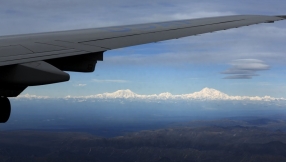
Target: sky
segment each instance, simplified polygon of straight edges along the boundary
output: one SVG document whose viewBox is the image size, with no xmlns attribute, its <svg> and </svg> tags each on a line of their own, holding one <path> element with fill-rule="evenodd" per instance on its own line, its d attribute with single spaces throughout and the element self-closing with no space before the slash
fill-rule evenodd
<svg viewBox="0 0 286 162">
<path fill-rule="evenodd" d="M 205 87 L 214 88 L 230 95 L 263 96 L 268 95 L 274 97 L 286 97 L 286 56 L 286 20 L 272 24 L 263 24 L 179 39 L 113 50 L 105 52 L 103 62 L 98 62 L 95 72 L 91 73 L 70 73 L 72 79 L 68 82 L 27 88 L 22 94 L 30 94 L 55 97 L 74 96 L 82 96 L 116 91 L 122 89 L 129 89 L 138 94 L 158 94 L 164 92 L 169 92 L 173 94 L 186 94 L 201 90 Z M 239 1 L 231 0 L 176 0 L 147 0 L 143 1 L 125 0 L 116 1 L 112 0 L 31 0 L 27 1 L 19 0 L 12 0 L 6 1 L 2 0 L 0 7 L 0 35 L 7 35 L 79 29 L 153 22 L 196 18 L 228 15 L 245 14 L 268 15 L 285 15 L 286 2 L 279 0 L 243 0 Z M 237 74 L 241 74 L 238 78 Z"/>
</svg>

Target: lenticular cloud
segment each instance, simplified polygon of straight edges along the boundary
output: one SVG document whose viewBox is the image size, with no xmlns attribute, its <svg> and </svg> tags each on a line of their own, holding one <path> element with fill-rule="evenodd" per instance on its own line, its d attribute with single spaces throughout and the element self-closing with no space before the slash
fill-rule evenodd
<svg viewBox="0 0 286 162">
<path fill-rule="evenodd" d="M 260 75 L 256 74 L 258 71 L 269 70 L 270 68 L 270 66 L 266 64 L 261 60 L 255 59 L 237 59 L 239 60 L 235 60 L 230 63 L 231 67 L 228 69 L 222 72 L 222 74 L 230 75 L 228 76 L 223 78 L 226 79 L 252 79 L 252 77 Z"/>
</svg>

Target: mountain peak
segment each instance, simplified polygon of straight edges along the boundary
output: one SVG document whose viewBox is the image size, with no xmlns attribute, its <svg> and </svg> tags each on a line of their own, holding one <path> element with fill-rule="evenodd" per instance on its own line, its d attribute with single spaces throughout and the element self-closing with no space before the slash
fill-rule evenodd
<svg viewBox="0 0 286 162">
<path fill-rule="evenodd" d="M 127 93 L 134 94 L 134 92 L 133 92 L 129 89 L 125 89 L 127 90 L 119 90 L 115 92 L 116 94 L 116 92 L 121 93 Z"/>
<path fill-rule="evenodd" d="M 213 94 L 216 93 L 223 93 L 215 89 L 206 87 L 207 88 L 204 88 L 200 91 L 198 92 L 205 93 Z"/>
<path fill-rule="evenodd" d="M 210 99 L 214 100 L 215 99 L 225 99 L 230 97 L 226 94 L 219 91 L 218 90 L 206 87 L 207 88 L 204 88 L 200 91 L 199 92 L 195 92 L 192 94 L 189 95 L 195 98 L 199 98 Z"/>
<path fill-rule="evenodd" d="M 115 92 L 111 93 L 105 93 L 105 96 L 111 98 L 134 98 L 138 96 L 137 94 L 133 92 L 129 89 L 125 89 L 127 90 L 119 90 Z"/>
</svg>

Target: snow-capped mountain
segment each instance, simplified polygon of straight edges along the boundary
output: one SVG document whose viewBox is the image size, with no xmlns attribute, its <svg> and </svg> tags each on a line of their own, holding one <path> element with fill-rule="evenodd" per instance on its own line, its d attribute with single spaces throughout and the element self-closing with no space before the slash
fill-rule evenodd
<svg viewBox="0 0 286 162">
<path fill-rule="evenodd" d="M 93 99 L 129 99 L 150 100 L 242 100 L 263 101 L 269 101 L 282 100 L 286 100 L 286 99 L 282 98 L 275 98 L 268 96 L 261 97 L 257 96 L 253 97 L 247 96 L 230 96 L 224 93 L 214 89 L 210 88 L 205 88 L 201 90 L 201 91 L 188 94 L 176 95 L 174 95 L 168 92 L 163 93 L 159 94 L 143 95 L 137 94 L 128 89 L 124 90 L 119 90 L 115 92 L 111 93 L 106 93 L 87 96 L 67 96 L 63 99 L 67 100 L 72 99 L 77 99 L 81 101 Z M 26 94 L 27 95 L 22 95 L 16 98 L 17 99 L 51 99 L 50 97 L 44 96 L 38 96 Z"/>
<path fill-rule="evenodd" d="M 203 88 L 205 89 L 200 90 L 202 91 L 196 92 L 189 94 L 182 95 L 182 98 L 189 99 L 202 99 L 217 100 L 221 100 L 228 99 L 229 97 L 228 95 L 217 90 L 209 88 Z"/>
<path fill-rule="evenodd" d="M 138 96 L 137 94 L 128 89 L 126 90 L 119 90 L 115 92 L 111 93 L 106 93 L 95 95 L 93 96 L 96 98 L 127 98 L 125 99 L 132 98 L 137 98 Z"/>
<path fill-rule="evenodd" d="M 137 94 L 128 89 L 126 90 L 119 90 L 115 92 L 111 93 L 107 93 L 99 94 L 88 96 L 68 96 L 64 98 L 66 99 L 117 99 L 133 99 L 154 100 L 176 100 L 174 99 L 181 100 L 243 100 L 264 101 L 285 100 L 284 98 L 275 98 L 268 96 L 261 97 L 257 96 L 253 97 L 247 96 L 230 96 L 224 93 L 214 89 L 210 88 L 205 88 L 201 90 L 201 91 L 188 94 L 176 95 L 174 95 L 168 92 L 163 93 L 159 94 L 143 95 Z"/>
</svg>

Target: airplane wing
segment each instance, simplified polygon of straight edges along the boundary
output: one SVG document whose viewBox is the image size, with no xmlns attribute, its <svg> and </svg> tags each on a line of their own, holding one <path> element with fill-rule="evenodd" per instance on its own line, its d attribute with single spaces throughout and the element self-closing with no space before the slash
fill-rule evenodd
<svg viewBox="0 0 286 162">
<path fill-rule="evenodd" d="M 226 16 L 210 18 L 205 18 L 186 20 L 152 23 L 101 28 L 55 32 L 22 35 L 4 36 L 0 37 L 0 72 L 1 74 L 0 83 L 10 84 L 14 87 L 14 85 L 27 86 L 40 85 L 54 83 L 69 80 L 69 75 L 62 71 L 93 72 L 96 62 L 103 59 L 103 52 L 114 49 L 143 44 L 179 38 L 189 36 L 234 28 L 262 23 L 270 23 L 285 19 L 285 16 L 270 16 L 248 15 L 239 15 L 237 16 Z M 1 85 L 0 87 L 0 96 L 15 96 L 18 94 L 8 95 L 6 93 L 1 93 Z"/>
</svg>

